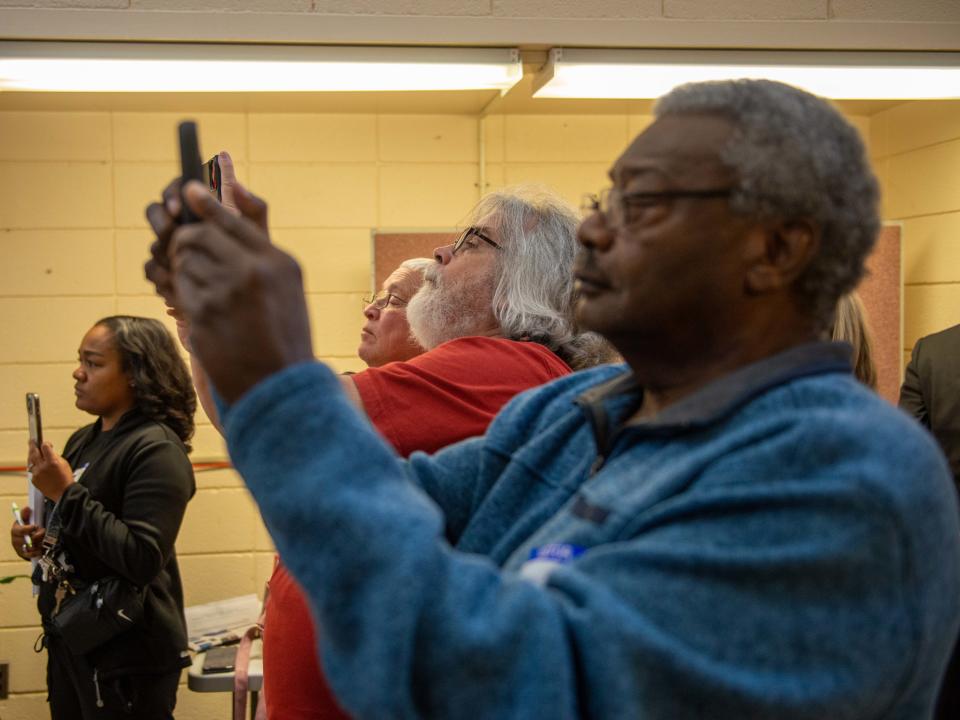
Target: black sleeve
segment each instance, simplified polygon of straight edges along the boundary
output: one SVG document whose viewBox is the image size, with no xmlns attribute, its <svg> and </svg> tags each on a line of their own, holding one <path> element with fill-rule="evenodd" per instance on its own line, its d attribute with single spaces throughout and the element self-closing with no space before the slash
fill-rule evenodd
<svg viewBox="0 0 960 720">
<path fill-rule="evenodd" d="M 917 340 L 913 348 L 900 391 L 900 407 L 912 415 L 926 427 L 930 428 L 930 415 L 923 397 L 923 385 L 920 378 L 920 346 L 923 340 Z"/>
<path fill-rule="evenodd" d="M 76 482 L 65 491 L 58 504 L 62 525 L 62 533 L 67 545 L 97 558 L 113 572 L 140 586 L 148 585 L 165 566 L 171 554 L 188 502 L 194 491 L 194 481 L 191 465 L 184 451 L 171 441 L 148 442 L 135 450 L 130 459 L 122 491 L 122 510 L 117 514 L 106 509 L 102 503 L 91 496 L 87 488 Z"/>
</svg>

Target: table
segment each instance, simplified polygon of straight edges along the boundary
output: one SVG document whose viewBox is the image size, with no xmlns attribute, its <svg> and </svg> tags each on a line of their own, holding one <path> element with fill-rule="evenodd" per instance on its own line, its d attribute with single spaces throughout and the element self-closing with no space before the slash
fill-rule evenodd
<svg viewBox="0 0 960 720">
<path fill-rule="evenodd" d="M 195 655 L 188 673 L 188 689 L 197 692 L 226 692 L 232 694 L 234 685 L 234 672 L 229 672 L 204 674 L 202 670 L 205 653 L 200 652 Z M 249 689 L 251 695 L 250 708 L 250 716 L 251 720 L 255 717 L 259 692 L 262 687 L 262 641 L 258 639 L 253 641 L 248 669 Z"/>
</svg>

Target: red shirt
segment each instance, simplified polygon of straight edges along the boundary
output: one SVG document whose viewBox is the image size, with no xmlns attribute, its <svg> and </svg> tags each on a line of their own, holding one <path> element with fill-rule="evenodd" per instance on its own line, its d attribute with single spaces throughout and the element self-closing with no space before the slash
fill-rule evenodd
<svg viewBox="0 0 960 720">
<path fill-rule="evenodd" d="M 402 457 L 418 450 L 431 452 L 463 439 L 483 434 L 496 413 L 516 394 L 571 372 L 567 365 L 542 345 L 499 338 L 467 337 L 450 341 L 413 359 L 369 369 L 352 376 L 369 419 Z M 267 602 L 263 649 L 264 691 L 268 717 L 284 720 L 299 720 L 349 717 L 337 704 L 321 670 L 317 656 L 315 633 L 307 602 L 296 582 L 278 561 L 270 583 L 270 594 Z"/>
</svg>

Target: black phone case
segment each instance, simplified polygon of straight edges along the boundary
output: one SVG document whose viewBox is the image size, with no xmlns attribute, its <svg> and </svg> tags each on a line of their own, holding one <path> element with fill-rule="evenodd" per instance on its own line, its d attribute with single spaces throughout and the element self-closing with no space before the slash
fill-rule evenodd
<svg viewBox="0 0 960 720">
<path fill-rule="evenodd" d="M 216 647 L 206 651 L 202 671 L 205 674 L 228 672 L 234 671 L 237 649 L 236 645 L 224 647 Z"/>
<path fill-rule="evenodd" d="M 203 183 L 203 172 L 196 123 L 192 121 L 182 121 L 178 127 L 180 152 L 181 156 L 181 189 L 189 180 L 196 180 Z M 200 219 L 189 209 L 186 203 L 182 201 L 181 224 L 197 223 Z"/>
</svg>

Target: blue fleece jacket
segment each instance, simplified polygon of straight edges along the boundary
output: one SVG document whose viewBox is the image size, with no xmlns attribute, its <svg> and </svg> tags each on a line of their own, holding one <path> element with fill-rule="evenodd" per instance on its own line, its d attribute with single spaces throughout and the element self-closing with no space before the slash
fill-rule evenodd
<svg viewBox="0 0 960 720">
<path fill-rule="evenodd" d="M 960 618 L 960 527 L 956 497 L 945 461 L 927 432 L 851 378 L 843 345 L 801 346 L 717 381 L 646 422 L 629 421 L 642 393 L 625 367 L 604 367 L 572 375 L 519 396 L 500 413 L 485 435 L 403 463 L 349 405 L 334 374 L 318 363 L 290 367 L 254 388 L 224 415 L 231 457 L 256 498 L 278 551 L 309 597 L 318 624 L 323 667 L 342 704 L 356 717 L 518 718 L 911 719 L 928 717 Z"/>
</svg>

